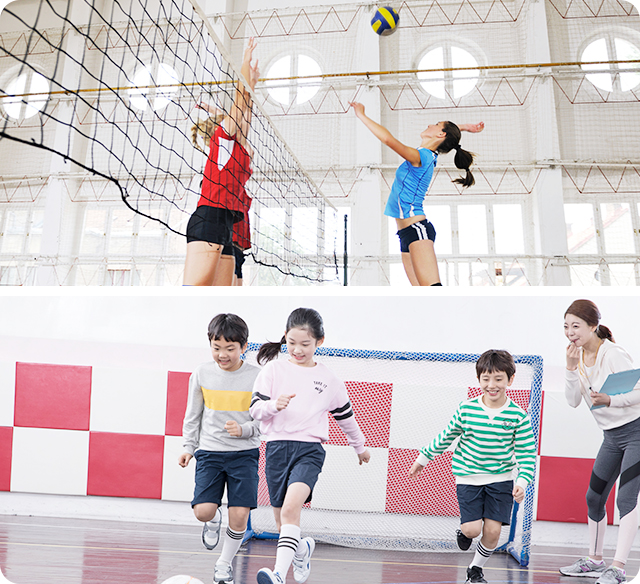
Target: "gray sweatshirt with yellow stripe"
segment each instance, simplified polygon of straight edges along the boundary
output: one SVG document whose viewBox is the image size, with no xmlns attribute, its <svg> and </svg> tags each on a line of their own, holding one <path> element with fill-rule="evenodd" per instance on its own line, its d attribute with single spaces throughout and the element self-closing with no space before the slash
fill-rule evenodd
<svg viewBox="0 0 640 584">
<path fill-rule="evenodd" d="M 260 369 L 244 362 L 238 370 L 231 372 L 223 371 L 214 360 L 201 365 L 192 373 L 189 383 L 188 401 L 183 424 L 184 451 L 192 454 L 199 449 L 216 452 L 242 451 L 260 447 L 259 424 L 250 417 L 249 411 L 254 381 Z M 228 420 L 235 420 L 242 428 L 242 437 L 233 437 L 223 428 Z"/>
</svg>

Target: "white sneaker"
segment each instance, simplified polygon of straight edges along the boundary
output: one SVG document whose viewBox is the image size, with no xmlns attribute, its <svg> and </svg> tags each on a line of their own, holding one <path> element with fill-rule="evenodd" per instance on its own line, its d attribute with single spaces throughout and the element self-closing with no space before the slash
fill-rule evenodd
<svg viewBox="0 0 640 584">
<path fill-rule="evenodd" d="M 610 566 L 603 571 L 596 584 L 621 584 L 626 582 L 626 575 L 625 571 L 619 568 L 612 566 Z"/>
<path fill-rule="evenodd" d="M 310 537 L 306 537 L 301 542 L 304 546 L 304 555 L 300 557 L 296 554 L 292 562 L 294 579 L 300 584 L 305 583 L 310 574 L 310 560 L 315 548 L 315 541 Z"/>
<path fill-rule="evenodd" d="M 233 577 L 233 569 L 231 565 L 226 563 L 216 563 L 214 571 L 214 583 L 234 584 Z"/>
<path fill-rule="evenodd" d="M 259 570 L 257 574 L 257 580 L 258 584 L 284 584 L 284 581 L 280 574 L 276 572 L 272 572 L 269 568 L 264 568 Z"/>
<path fill-rule="evenodd" d="M 220 509 L 217 509 L 216 514 L 212 520 L 204 523 L 202 533 L 202 541 L 205 547 L 209 550 L 213 550 L 217 545 L 219 541 L 222 521 L 222 517 Z"/>
<path fill-rule="evenodd" d="M 599 578 L 605 570 L 606 566 L 605 562 L 597 563 L 592 560 L 588 557 L 584 557 L 575 561 L 572 565 L 565 567 L 559 569 L 560 573 L 566 576 L 582 577 L 595 578 Z"/>
</svg>

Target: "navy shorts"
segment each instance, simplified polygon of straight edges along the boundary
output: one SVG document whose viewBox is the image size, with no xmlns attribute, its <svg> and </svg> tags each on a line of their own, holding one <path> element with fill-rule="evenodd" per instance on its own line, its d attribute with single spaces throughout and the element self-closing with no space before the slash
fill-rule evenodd
<svg viewBox="0 0 640 584">
<path fill-rule="evenodd" d="M 482 519 L 490 519 L 500 522 L 504 525 L 510 525 L 513 502 L 513 480 L 483 485 L 471 485 L 457 484 L 457 495 L 461 516 L 461 524 Z"/>
<path fill-rule="evenodd" d="M 234 221 L 237 221 L 237 213 L 226 209 L 204 205 L 198 206 L 190 218 L 187 227 L 187 243 L 194 241 L 203 241 L 224 246 L 232 244 L 233 230 Z"/>
<path fill-rule="evenodd" d="M 326 454 L 324 449 L 320 443 L 293 441 L 273 441 L 266 444 L 266 466 L 265 471 L 271 505 L 276 508 L 282 508 L 288 486 L 293 483 L 300 482 L 307 484 L 312 492 L 323 466 Z M 311 492 L 306 502 L 311 502 Z"/>
<path fill-rule="evenodd" d="M 424 240 L 430 240 L 435 242 L 436 232 L 434 227 L 431 222 L 425 219 L 410 225 L 409 226 L 398 231 L 397 234 L 400 240 L 401 250 L 402 253 L 408 253 L 410 244 L 415 241 Z"/>
<path fill-rule="evenodd" d="M 191 503 L 192 507 L 201 503 L 213 503 L 220 506 L 225 487 L 227 485 L 227 498 L 229 507 L 245 507 L 253 509 L 257 506 L 259 448 L 249 450 L 228 452 L 214 452 L 202 450 L 195 451 L 196 464 L 194 497 Z"/>
</svg>

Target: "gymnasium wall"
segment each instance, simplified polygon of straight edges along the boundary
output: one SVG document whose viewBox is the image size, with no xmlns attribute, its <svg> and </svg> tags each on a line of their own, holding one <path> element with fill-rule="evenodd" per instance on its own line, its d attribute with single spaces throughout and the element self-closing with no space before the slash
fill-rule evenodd
<svg viewBox="0 0 640 584">
<path fill-rule="evenodd" d="M 548 295 L 419 295 L 412 292 L 399 296 L 319 295 L 259 295 L 245 289 L 232 296 L 215 296 L 195 290 L 174 297 L 160 291 L 153 295 L 129 294 L 0 294 L 0 492 L 0 515 L 11 507 L 8 492 L 76 496 L 79 505 L 88 498 L 118 497 L 151 500 L 190 501 L 194 465 L 185 471 L 175 463 L 181 451 L 181 399 L 190 370 L 210 358 L 206 330 L 210 318 L 219 312 L 235 312 L 245 318 L 251 330 L 250 340 L 259 343 L 280 338 L 289 311 L 301 305 L 316 308 L 324 316 L 327 347 L 404 351 L 479 353 L 489 348 L 504 348 L 515 354 L 535 354 L 544 357 L 544 397 L 538 479 L 537 519 L 545 520 L 585 522 L 586 512 L 583 496 L 601 435 L 585 405 L 574 410 L 565 403 L 563 388 L 565 338 L 563 334 L 563 311 L 577 296 L 552 290 Z M 617 340 L 638 362 L 640 354 L 636 295 L 604 295 L 592 295 Z M 373 465 L 366 472 L 384 490 L 385 465 Z M 429 396 L 424 396 L 423 408 L 429 406 Z"/>
</svg>

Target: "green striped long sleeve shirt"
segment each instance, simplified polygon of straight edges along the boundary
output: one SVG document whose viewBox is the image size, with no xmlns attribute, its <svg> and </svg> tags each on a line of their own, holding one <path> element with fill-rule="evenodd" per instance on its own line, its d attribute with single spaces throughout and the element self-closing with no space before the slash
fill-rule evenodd
<svg viewBox="0 0 640 584">
<path fill-rule="evenodd" d="M 518 472 L 516 482 L 524 488 L 533 480 L 536 460 L 536 446 L 529 416 L 509 398 L 504 407 L 493 411 L 481 403 L 482 395 L 461 403 L 446 428 L 426 447 L 420 449 L 419 463 L 423 465 L 445 451 L 457 437 L 461 437 L 452 456 L 452 472 L 460 482 L 465 482 L 464 477 L 470 478 L 474 475 L 503 475 L 511 473 L 517 466 Z M 497 478 L 496 482 L 505 478 Z"/>
</svg>

